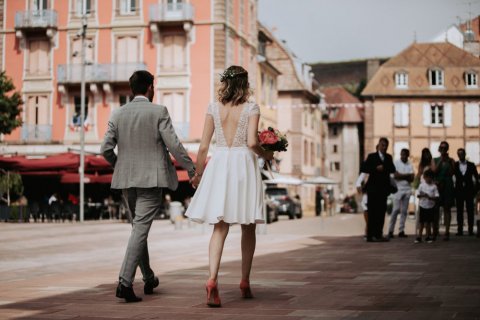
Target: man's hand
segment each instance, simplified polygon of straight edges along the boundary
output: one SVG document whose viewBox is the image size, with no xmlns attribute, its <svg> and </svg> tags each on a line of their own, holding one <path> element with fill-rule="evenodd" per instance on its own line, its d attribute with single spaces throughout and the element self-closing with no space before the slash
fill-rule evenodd
<svg viewBox="0 0 480 320">
<path fill-rule="evenodd" d="M 383 172 L 384 170 L 384 166 L 382 165 L 378 165 L 376 168 L 377 171 L 379 172 Z"/>
<path fill-rule="evenodd" d="M 360 185 L 359 187 L 355 188 L 357 189 L 357 193 L 360 194 L 362 194 L 363 193 L 362 188 Z"/>
<path fill-rule="evenodd" d="M 270 161 L 274 159 L 274 152 L 272 151 L 265 151 L 265 154 L 264 159 L 268 161 Z"/>
</svg>

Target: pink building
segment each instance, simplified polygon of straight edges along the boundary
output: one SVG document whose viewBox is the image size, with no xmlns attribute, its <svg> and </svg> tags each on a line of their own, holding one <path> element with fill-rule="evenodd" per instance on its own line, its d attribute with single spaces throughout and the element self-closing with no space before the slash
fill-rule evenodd
<svg viewBox="0 0 480 320">
<path fill-rule="evenodd" d="M 86 60 L 87 104 L 85 123 L 87 150 L 98 151 L 111 112 L 131 99 L 128 80 L 132 72 L 138 69 L 146 69 L 156 76 L 156 91 L 155 102 L 167 106 L 179 136 L 194 152 L 201 135 L 207 104 L 215 99 L 218 76 L 227 65 L 240 64 L 250 71 L 253 89 L 256 81 L 257 21 L 257 0 L 45 0 L 2 0 L 0 4 L 3 14 L 1 67 L 12 78 L 17 89 L 23 96 L 23 126 L 17 129 L 10 135 L 2 137 L 1 153 L 51 153 L 60 152 L 79 143 L 80 83 L 80 58 L 81 40 L 77 35 L 81 25 L 81 16 L 86 12 L 88 19 Z"/>
</svg>

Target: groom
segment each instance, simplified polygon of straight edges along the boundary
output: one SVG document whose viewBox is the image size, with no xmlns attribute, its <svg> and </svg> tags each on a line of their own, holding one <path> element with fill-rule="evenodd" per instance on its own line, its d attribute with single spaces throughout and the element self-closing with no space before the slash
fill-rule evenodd
<svg viewBox="0 0 480 320">
<path fill-rule="evenodd" d="M 135 295 L 132 287 L 137 266 L 140 266 L 143 277 L 145 294 L 152 294 L 154 288 L 159 285 L 159 281 L 150 267 L 147 240 L 148 234 L 154 217 L 159 212 L 162 196 L 162 188 L 176 189 L 178 185 L 176 172 L 169 155 L 169 151 L 192 178 L 195 174 L 194 165 L 177 137 L 168 112 L 165 106 L 157 105 L 152 103 L 154 92 L 154 76 L 147 71 L 141 70 L 133 73 L 129 80 L 131 91 L 135 97 L 132 101 L 112 112 L 101 148 L 101 152 L 107 161 L 114 167 L 114 171 L 111 184 L 111 189 L 121 189 L 124 202 L 127 206 L 131 215 L 133 226 L 119 276 L 119 282 L 116 292 L 117 298 L 123 298 L 128 302 L 137 302 L 143 300 Z M 113 151 L 118 144 L 118 155 Z"/>
</svg>

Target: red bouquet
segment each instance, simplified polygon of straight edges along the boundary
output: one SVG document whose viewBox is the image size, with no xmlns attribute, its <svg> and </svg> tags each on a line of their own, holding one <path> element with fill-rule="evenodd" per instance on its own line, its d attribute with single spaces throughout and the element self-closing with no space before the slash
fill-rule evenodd
<svg viewBox="0 0 480 320">
<path fill-rule="evenodd" d="M 286 136 L 282 134 L 277 130 L 269 126 L 268 129 L 259 132 L 258 137 L 261 147 L 266 150 L 271 151 L 287 151 L 288 143 Z"/>
</svg>

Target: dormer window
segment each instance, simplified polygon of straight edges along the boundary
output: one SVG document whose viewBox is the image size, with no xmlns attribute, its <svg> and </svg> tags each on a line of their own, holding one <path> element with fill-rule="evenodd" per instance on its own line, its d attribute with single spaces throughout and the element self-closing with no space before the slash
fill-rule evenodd
<svg viewBox="0 0 480 320">
<path fill-rule="evenodd" d="M 469 88 L 478 88 L 478 75 L 474 71 L 470 71 L 465 73 L 465 79 L 466 87 Z"/>
<path fill-rule="evenodd" d="M 429 77 L 429 81 L 431 89 L 432 88 L 443 88 L 444 86 L 444 71 L 440 69 L 430 69 L 428 73 Z"/>
<path fill-rule="evenodd" d="M 396 88 L 408 88 L 408 74 L 405 72 L 398 72 L 396 73 L 395 74 L 395 80 Z"/>
</svg>

